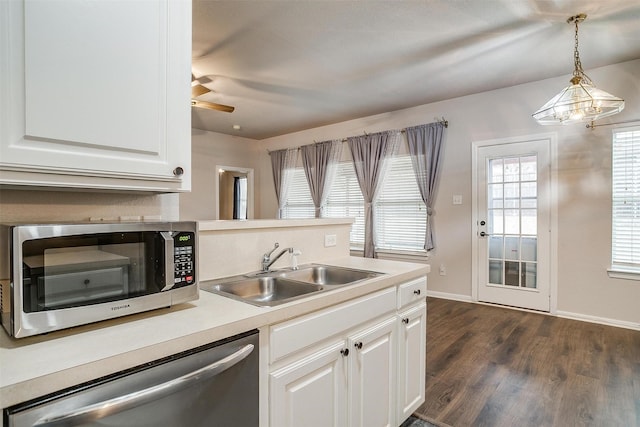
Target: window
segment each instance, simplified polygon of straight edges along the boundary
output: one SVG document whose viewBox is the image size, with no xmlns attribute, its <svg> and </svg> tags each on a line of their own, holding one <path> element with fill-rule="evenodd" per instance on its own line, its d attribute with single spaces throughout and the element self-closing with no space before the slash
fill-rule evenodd
<svg viewBox="0 0 640 427">
<path fill-rule="evenodd" d="M 426 207 L 422 200 L 415 178 L 410 156 L 406 155 L 393 158 L 375 207 L 376 231 L 376 245 L 379 250 L 400 251 L 423 251 L 426 225 Z"/>
<path fill-rule="evenodd" d="M 336 176 L 333 187 L 328 197 L 324 213 L 326 217 L 355 217 L 350 236 L 351 249 L 362 250 L 364 247 L 364 200 L 355 173 L 352 162 L 343 162 L 338 165 Z"/>
<path fill-rule="evenodd" d="M 611 273 L 624 272 L 640 274 L 640 127 L 633 127 L 613 131 L 612 158 L 612 262 Z"/>
<path fill-rule="evenodd" d="M 374 207 L 375 211 L 376 246 L 379 251 L 423 252 L 426 221 L 426 208 L 421 198 L 409 156 L 398 156 L 393 158 L 377 202 Z M 362 250 L 364 245 L 364 203 L 352 162 L 343 162 L 339 164 L 333 187 L 328 197 L 324 213 L 324 217 L 354 217 L 355 221 L 350 235 L 351 249 Z M 297 168 L 293 178 L 293 182 L 285 208 L 285 218 L 310 218 L 314 216 L 314 208 L 304 173 L 303 168 Z"/>
<path fill-rule="evenodd" d="M 310 192 L 304 171 L 304 169 L 300 167 L 295 169 L 285 206 L 283 210 L 283 218 L 315 218 L 315 207 Z"/>
</svg>

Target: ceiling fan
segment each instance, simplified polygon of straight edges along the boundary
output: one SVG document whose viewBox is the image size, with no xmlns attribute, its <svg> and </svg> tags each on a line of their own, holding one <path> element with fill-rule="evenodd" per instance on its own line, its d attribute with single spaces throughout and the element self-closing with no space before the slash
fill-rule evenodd
<svg viewBox="0 0 640 427">
<path fill-rule="evenodd" d="M 203 101 L 196 99 L 200 96 L 212 91 L 201 84 L 200 84 L 198 80 L 194 78 L 192 74 L 191 102 L 192 107 L 208 109 L 230 113 L 234 111 L 235 107 L 222 104 Z"/>
</svg>

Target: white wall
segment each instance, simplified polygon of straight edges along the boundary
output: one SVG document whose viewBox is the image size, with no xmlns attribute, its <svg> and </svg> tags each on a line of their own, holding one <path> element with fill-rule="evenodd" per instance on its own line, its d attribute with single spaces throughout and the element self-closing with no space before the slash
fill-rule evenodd
<svg viewBox="0 0 640 427">
<path fill-rule="evenodd" d="M 178 203 L 178 194 L 154 194 L 130 192 L 97 192 L 73 190 L 63 191 L 35 190 L 26 189 L 22 190 L 1 188 L 0 193 L 0 223 L 16 222 L 21 223 L 86 221 L 92 218 L 112 219 L 116 220 L 123 216 L 148 216 L 165 220 L 179 220 Z"/>
<path fill-rule="evenodd" d="M 192 192 L 180 194 L 180 219 L 185 220 L 208 220 L 215 219 L 218 205 L 215 195 L 215 183 L 218 178 L 218 172 L 216 165 L 222 166 L 254 169 L 254 188 L 260 188 L 261 175 L 257 173 L 257 168 L 264 166 L 260 164 L 258 153 L 267 154 L 265 146 L 261 142 L 250 139 L 196 129 L 192 129 Z M 258 203 L 254 203 L 254 218 L 260 218 L 260 207 Z M 268 179 L 271 184 L 274 179 L 269 175 Z M 268 164 L 269 172 L 271 169 L 270 163 Z"/>
<path fill-rule="evenodd" d="M 557 132 L 559 146 L 557 159 L 559 187 L 558 218 L 558 311 L 566 315 L 592 316 L 640 325 L 640 282 L 608 278 L 606 270 L 610 262 L 611 214 L 610 203 L 610 151 L 612 126 L 588 130 L 583 125 L 545 127 L 538 125 L 530 115 L 568 83 L 568 76 L 550 79 L 363 118 L 263 140 L 269 150 L 302 145 L 322 140 L 338 138 L 432 122 L 434 118 L 443 116 L 450 122 L 446 133 L 443 172 L 435 207 L 437 249 L 430 260 L 434 272 L 429 277 L 429 291 L 453 294 L 468 299 L 471 295 L 471 247 L 475 232 L 471 223 L 471 143 L 476 141 L 552 132 Z M 612 118 L 608 121 L 640 120 L 640 59 L 586 71 L 598 87 L 626 99 L 626 109 Z M 261 212 L 272 216 L 276 209 L 269 159 L 266 153 L 260 153 L 261 187 L 257 190 Z M 451 199 L 454 194 L 463 195 L 463 204 L 454 206 Z M 440 264 L 446 265 L 447 275 L 440 277 L 437 273 Z"/>
</svg>

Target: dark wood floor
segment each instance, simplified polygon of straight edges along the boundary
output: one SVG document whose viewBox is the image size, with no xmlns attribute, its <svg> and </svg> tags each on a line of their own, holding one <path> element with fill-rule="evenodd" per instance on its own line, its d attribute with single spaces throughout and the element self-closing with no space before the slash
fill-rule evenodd
<svg viewBox="0 0 640 427">
<path fill-rule="evenodd" d="M 508 427 L 547 426 L 569 427 L 573 426 L 640 427 L 640 331 L 636 331 L 491 306 L 428 298 L 426 402 L 415 412 L 417 416 L 455 427 L 475 426 Z"/>
</svg>

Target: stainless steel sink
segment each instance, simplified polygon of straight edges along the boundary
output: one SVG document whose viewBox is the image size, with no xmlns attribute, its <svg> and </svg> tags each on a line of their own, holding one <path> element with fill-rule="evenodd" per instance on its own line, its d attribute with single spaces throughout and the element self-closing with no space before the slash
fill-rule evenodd
<svg viewBox="0 0 640 427">
<path fill-rule="evenodd" d="M 381 273 L 370 271 L 353 269 L 333 266 L 321 265 L 302 266 L 299 270 L 294 270 L 281 273 L 280 277 L 321 285 L 333 286 L 350 284 L 375 277 L 379 276 Z"/>
<path fill-rule="evenodd" d="M 309 295 L 334 289 L 379 276 L 384 273 L 318 264 L 303 265 L 297 270 L 286 269 L 267 272 L 260 272 L 203 282 L 199 283 L 201 290 L 218 294 L 259 306 L 274 306 L 309 296 Z"/>
<path fill-rule="evenodd" d="M 272 306 L 284 303 L 304 296 L 311 293 L 322 291 L 323 287 L 319 285 L 299 282 L 280 277 L 266 276 L 265 277 L 243 278 L 245 279 L 227 281 L 224 279 L 218 283 L 204 284 L 201 289 L 262 306 Z"/>
</svg>

